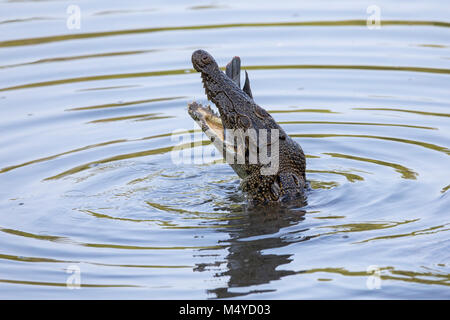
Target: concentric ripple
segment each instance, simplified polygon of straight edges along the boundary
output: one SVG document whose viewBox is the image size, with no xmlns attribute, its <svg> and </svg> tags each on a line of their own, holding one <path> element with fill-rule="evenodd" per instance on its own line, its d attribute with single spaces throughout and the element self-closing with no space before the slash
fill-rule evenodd
<svg viewBox="0 0 450 320">
<path fill-rule="evenodd" d="M 80 3 L 81 29 L 67 29 L 67 8 L 73 2 L 0 2 L 0 131 L 0 244 L 0 298 L 231 298 L 235 297 L 288 299 L 309 298 L 449 298 L 450 275 L 449 261 L 450 117 L 450 26 L 443 1 L 403 3 L 378 2 L 382 15 L 381 29 L 367 29 L 367 3 L 322 1 L 307 3 L 288 2 L 281 8 L 271 1 L 260 1 L 258 7 L 237 1 L 207 3 L 175 1 L 147 4 L 137 1 L 113 3 L 102 1 Z M 222 68 L 235 54 L 241 57 L 243 68 L 248 71 L 256 102 L 267 109 L 306 153 L 309 187 L 306 206 L 254 208 L 248 205 L 235 174 L 187 114 L 188 101 L 207 102 L 199 75 L 191 67 L 190 54 L 200 47 L 212 53 Z M 81 290 L 69 290 L 74 270 L 79 270 Z M 380 282 L 379 290 L 369 286 L 375 275 Z"/>
</svg>

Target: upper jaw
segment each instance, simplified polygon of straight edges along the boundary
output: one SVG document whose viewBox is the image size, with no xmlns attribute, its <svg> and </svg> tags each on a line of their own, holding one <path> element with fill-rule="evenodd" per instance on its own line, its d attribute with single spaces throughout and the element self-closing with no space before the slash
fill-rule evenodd
<svg viewBox="0 0 450 320">
<path fill-rule="evenodd" d="M 202 66 L 197 62 L 193 60 L 192 59 L 192 63 L 194 68 L 197 72 L 201 72 L 203 71 L 203 67 L 205 66 Z"/>
<path fill-rule="evenodd" d="M 210 106 L 206 107 L 194 101 L 194 102 L 188 104 L 188 112 L 191 117 L 198 123 L 202 130 L 208 137 L 212 142 L 224 142 L 224 131 L 221 118 L 219 117 L 217 113 L 212 110 Z"/>
<path fill-rule="evenodd" d="M 214 99 L 216 95 L 213 90 L 212 91 L 209 87 L 212 83 L 216 83 L 215 82 L 212 77 L 211 77 L 207 74 L 203 72 L 201 74 L 203 86 L 205 90 L 205 93 L 209 101 L 214 102 L 213 99 Z"/>
<path fill-rule="evenodd" d="M 200 60 L 199 58 L 198 60 L 198 56 L 200 53 L 199 49 L 192 54 L 191 61 L 194 68 L 197 72 L 202 72 L 202 68 L 205 67 L 201 65 Z"/>
<path fill-rule="evenodd" d="M 202 62 L 202 57 L 207 56 L 211 57 L 210 56 L 206 51 L 200 49 L 193 52 L 191 57 L 191 61 L 196 71 L 201 72 L 203 69 L 205 65 Z"/>
<path fill-rule="evenodd" d="M 188 104 L 188 112 L 194 120 L 202 120 L 206 118 L 213 117 L 218 118 L 220 119 L 219 115 L 213 110 L 212 110 L 210 106 L 203 106 L 200 104 L 194 101 L 194 102 Z"/>
</svg>

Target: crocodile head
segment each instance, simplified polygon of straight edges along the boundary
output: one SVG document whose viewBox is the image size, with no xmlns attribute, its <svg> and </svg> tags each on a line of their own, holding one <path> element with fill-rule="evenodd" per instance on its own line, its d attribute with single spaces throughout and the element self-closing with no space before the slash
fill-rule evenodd
<svg viewBox="0 0 450 320">
<path fill-rule="evenodd" d="M 212 101 L 218 108 L 221 120 L 225 127 L 231 129 L 245 128 L 250 127 L 250 120 L 246 114 L 248 109 L 246 105 L 253 102 L 251 98 L 228 76 L 221 71 L 214 58 L 207 52 L 203 50 L 197 50 L 192 55 L 192 63 L 195 70 L 201 73 L 202 80 L 208 100 Z"/>
<path fill-rule="evenodd" d="M 218 149 L 222 152 L 227 153 L 227 161 L 242 180 L 241 186 L 253 203 L 262 203 L 286 201 L 297 199 L 304 199 L 304 189 L 306 184 L 305 171 L 305 158 L 301 147 L 286 134 L 269 113 L 254 102 L 247 73 L 243 89 L 240 88 L 239 78 L 240 72 L 240 60 L 237 56 L 226 66 L 226 74 L 222 72 L 213 57 L 207 52 L 203 50 L 197 50 L 192 55 L 192 62 L 194 69 L 200 73 L 207 98 L 217 106 L 218 114 L 208 107 L 195 102 L 189 104 L 188 112 Z M 230 132 L 237 132 L 244 133 L 241 140 L 237 139 L 237 146 L 234 139 L 229 140 Z M 242 151 L 244 161 L 237 161 L 239 151 Z M 229 161 L 228 154 L 232 154 L 233 161 Z M 269 153 L 270 159 L 266 161 Z"/>
</svg>

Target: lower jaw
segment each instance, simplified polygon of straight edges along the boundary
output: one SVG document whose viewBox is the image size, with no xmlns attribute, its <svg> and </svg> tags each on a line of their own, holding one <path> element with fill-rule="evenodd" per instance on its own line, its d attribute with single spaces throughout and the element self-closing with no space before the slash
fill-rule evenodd
<svg viewBox="0 0 450 320">
<path fill-rule="evenodd" d="M 200 122 L 202 129 L 206 134 L 205 129 L 209 129 L 215 136 L 223 141 L 224 139 L 224 131 L 221 119 L 217 114 L 213 113 L 212 109 L 208 108 L 196 103 L 190 103 L 189 106 L 189 112 L 191 116 L 195 120 Z M 207 136 L 210 138 L 211 140 L 211 136 Z"/>
</svg>

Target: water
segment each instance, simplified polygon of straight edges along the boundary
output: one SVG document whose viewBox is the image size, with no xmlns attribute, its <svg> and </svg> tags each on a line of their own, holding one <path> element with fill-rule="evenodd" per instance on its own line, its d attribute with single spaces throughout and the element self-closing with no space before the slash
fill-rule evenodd
<svg viewBox="0 0 450 320">
<path fill-rule="evenodd" d="M 450 58 L 449 5 L 444 0 L 420 2 L 315 1 L 310 3 L 259 1 L 202 1 L 190 2 L 76 1 L 81 11 L 81 29 L 67 29 L 69 1 L 1 1 L 0 6 L 0 298 L 114 298 L 193 299 L 238 297 L 252 299 L 351 298 L 450 298 L 450 244 L 449 240 L 450 174 L 449 168 L 450 142 Z M 207 102 L 198 74 L 192 70 L 190 56 L 198 47 L 209 51 L 222 67 L 236 54 L 249 74 L 256 102 L 267 109 L 307 154 L 307 176 L 311 184 L 307 206 L 283 212 L 276 210 L 250 210 L 240 190 L 238 177 L 229 166 L 213 156 L 200 163 L 173 163 L 174 147 L 191 136 L 209 151 L 214 150 L 187 113 L 188 101 Z M 378 5 L 382 21 L 380 30 L 366 27 L 368 5 Z M 70 290 L 80 279 L 81 288 Z M 188 143 L 186 151 L 198 150 Z"/>
</svg>

